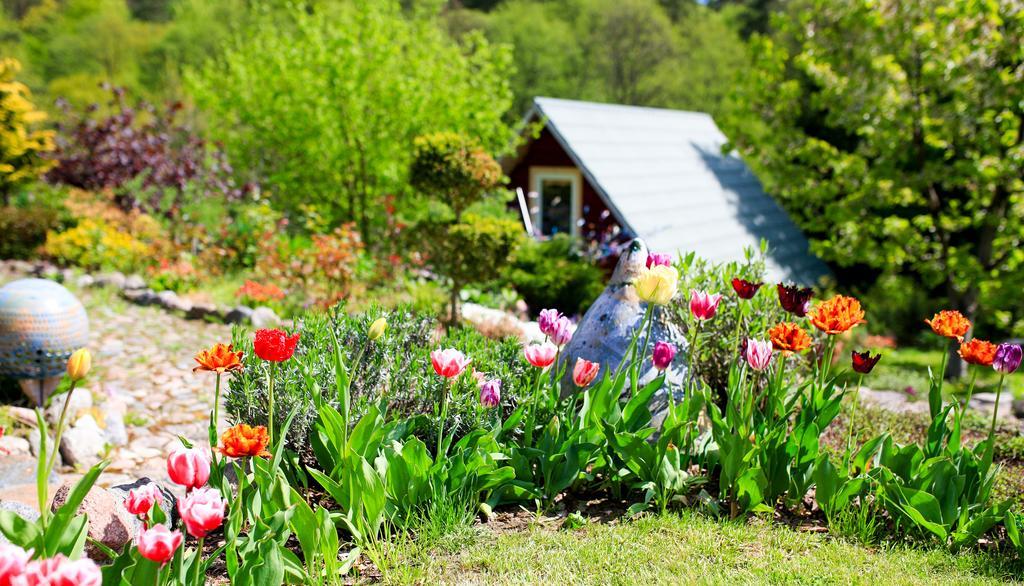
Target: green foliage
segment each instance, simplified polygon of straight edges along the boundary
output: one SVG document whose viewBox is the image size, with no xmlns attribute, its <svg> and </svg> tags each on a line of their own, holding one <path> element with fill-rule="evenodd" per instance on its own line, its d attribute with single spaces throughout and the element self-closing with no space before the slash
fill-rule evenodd
<svg viewBox="0 0 1024 586">
<path fill-rule="evenodd" d="M 0 194 L 4 205 L 9 203 L 11 193 L 16 187 L 39 178 L 54 163 L 42 156 L 54 150 L 53 131 L 40 128 L 40 123 L 46 119 L 46 114 L 38 110 L 31 100 L 31 93 L 25 84 L 15 79 L 22 66 L 17 60 L 5 58 L 0 61 Z"/>
<path fill-rule="evenodd" d="M 457 220 L 461 219 L 463 213 L 468 207 L 481 200 L 486 193 L 497 186 L 502 177 L 501 166 L 473 140 L 455 133 L 442 132 L 418 137 L 414 141 L 413 159 L 410 168 L 410 185 L 430 197 L 444 201 L 454 212 Z"/>
<path fill-rule="evenodd" d="M 72 265 L 90 269 L 117 270 L 123 272 L 139 271 L 151 262 L 152 248 L 147 244 L 103 221 L 89 218 L 83 220 L 76 226 L 60 233 L 49 232 L 43 248 L 45 254 L 61 264 Z"/>
<path fill-rule="evenodd" d="M 0 207 L 0 258 L 7 259 L 27 259 L 36 254 L 37 248 L 45 242 L 47 231 L 56 228 L 60 218 L 60 213 L 56 210 L 44 207 L 31 207 L 27 208 L 11 206 Z"/>
<path fill-rule="evenodd" d="M 753 68 L 738 89 L 729 116 L 721 120 L 724 129 L 758 172 L 768 191 L 776 195 L 798 223 L 812 238 L 813 250 L 842 267 L 912 276 L 920 286 L 988 327 L 1018 328 L 1024 307 L 1020 300 L 1024 201 L 1021 84 L 1014 83 L 1024 38 L 1024 24 L 1011 2 L 976 3 L 942 0 L 900 3 L 813 1 L 797 4 L 773 39 L 757 38 L 752 47 Z"/>
<path fill-rule="evenodd" d="M 296 211 L 302 203 L 311 204 L 332 221 L 357 221 L 365 241 L 371 243 L 386 219 L 376 197 L 394 193 L 402 210 L 414 205 L 417 198 L 406 188 L 414 137 L 446 129 L 474 137 L 487 152 L 500 152 L 512 145 L 513 130 L 501 119 L 511 101 L 507 80 L 510 64 L 509 52 L 474 35 L 458 45 L 447 38 L 431 15 L 419 10 L 404 13 L 397 1 L 360 1 L 319 5 L 311 11 L 298 6 L 280 11 L 261 4 L 251 26 L 237 35 L 222 58 L 190 73 L 187 83 L 197 102 L 217 122 L 211 125 L 210 134 L 223 141 L 234 162 L 265 178 L 280 209 Z"/>
<path fill-rule="evenodd" d="M 555 308 L 569 315 L 582 314 L 603 291 L 605 276 L 603 271 L 580 253 L 570 236 L 559 234 L 547 240 L 523 239 L 513 254 L 510 264 L 503 272 L 502 276 L 523 298 L 534 315 L 544 308 Z"/>
</svg>

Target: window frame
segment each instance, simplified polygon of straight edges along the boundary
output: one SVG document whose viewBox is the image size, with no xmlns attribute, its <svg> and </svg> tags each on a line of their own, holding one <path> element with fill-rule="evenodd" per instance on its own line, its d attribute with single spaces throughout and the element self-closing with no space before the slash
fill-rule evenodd
<svg viewBox="0 0 1024 586">
<path fill-rule="evenodd" d="M 570 184 L 570 200 L 571 236 L 577 239 L 580 235 L 580 220 L 582 216 L 582 176 L 578 168 L 569 166 L 554 167 L 550 166 L 531 166 L 529 172 L 530 192 L 536 194 L 536 201 L 530 206 L 531 212 L 531 220 L 536 234 L 541 237 L 550 236 L 544 233 L 543 218 L 543 208 L 544 202 L 541 187 L 544 180 L 568 180 Z"/>
</svg>

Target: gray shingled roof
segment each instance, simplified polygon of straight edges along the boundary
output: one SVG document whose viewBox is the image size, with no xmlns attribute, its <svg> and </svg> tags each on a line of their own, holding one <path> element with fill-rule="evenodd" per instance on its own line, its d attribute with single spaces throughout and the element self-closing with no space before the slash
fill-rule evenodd
<svg viewBox="0 0 1024 586">
<path fill-rule="evenodd" d="M 652 108 L 593 103 L 540 97 L 535 99 L 532 114 L 547 118 L 549 129 L 616 215 L 623 228 L 644 239 L 651 250 L 665 252 L 694 252 L 712 261 L 742 260 L 744 247 L 757 246 L 762 238 L 769 241 L 768 278 L 774 281 L 792 281 L 812 285 L 829 272 L 825 264 L 809 252 L 806 238 L 779 205 L 764 192 L 757 178 L 737 155 L 723 155 L 721 151 L 726 139 L 709 114 Z"/>
</svg>

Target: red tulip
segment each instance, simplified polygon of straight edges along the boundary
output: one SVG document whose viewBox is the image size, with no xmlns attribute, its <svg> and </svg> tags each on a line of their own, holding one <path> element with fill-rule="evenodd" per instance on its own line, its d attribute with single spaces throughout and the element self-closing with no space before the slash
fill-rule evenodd
<svg viewBox="0 0 1024 586">
<path fill-rule="evenodd" d="M 697 319 L 706 320 L 713 318 L 717 311 L 718 306 L 722 298 L 721 294 L 710 294 L 704 291 L 691 290 L 690 307 L 691 312 Z"/>
<path fill-rule="evenodd" d="M 154 504 L 162 500 L 162 496 L 158 488 L 155 484 L 150 482 L 129 491 L 125 501 L 125 507 L 128 512 L 137 516 L 142 516 L 148 514 Z"/>
<path fill-rule="evenodd" d="M 197 538 L 202 538 L 215 529 L 221 526 L 224 518 L 226 503 L 217 490 L 210 488 L 203 488 L 192 491 L 185 498 L 178 501 L 178 511 L 189 534 Z"/>
<path fill-rule="evenodd" d="M 539 344 L 532 344 L 524 348 L 524 354 L 531 365 L 538 368 L 546 368 L 552 364 L 556 357 L 558 349 L 555 345 L 549 342 Z"/>
<path fill-rule="evenodd" d="M 585 388 L 595 379 L 601 368 L 599 363 L 589 361 L 578 357 L 573 370 L 573 380 L 575 385 L 581 388 Z"/>
<path fill-rule="evenodd" d="M 653 266 L 671 266 L 671 255 L 666 253 L 649 253 L 646 262 L 646 267 L 650 268 Z"/>
<path fill-rule="evenodd" d="M 168 474 L 172 481 L 190 490 L 204 486 L 209 478 L 210 474 L 211 457 L 207 451 L 196 448 L 187 448 L 180 446 L 169 455 L 167 461 L 167 468 Z"/>
<path fill-rule="evenodd" d="M 452 348 L 446 349 L 438 349 L 431 352 L 430 356 L 433 368 L 438 375 L 447 378 L 453 378 L 459 376 L 471 362 L 462 352 Z"/>
<path fill-rule="evenodd" d="M 183 537 L 180 531 L 171 531 L 161 524 L 141 532 L 137 539 L 137 548 L 142 556 L 161 565 L 165 564 L 173 558 L 176 550 L 180 547 L 183 541 Z"/>
<path fill-rule="evenodd" d="M 862 374 L 867 374 L 871 372 L 881 357 L 881 353 L 872 357 L 869 351 L 859 353 L 855 351 L 851 351 L 852 367 L 855 372 Z"/>
<path fill-rule="evenodd" d="M 754 297 L 763 283 L 759 282 L 751 282 L 738 278 L 734 278 L 732 281 L 732 286 L 734 290 L 740 298 L 748 300 Z"/>
<path fill-rule="evenodd" d="M 676 347 L 672 344 L 662 341 L 657 341 L 654 345 L 652 353 L 652 361 L 655 368 L 660 371 L 666 370 L 671 364 L 677 353 Z"/>
<path fill-rule="evenodd" d="M 813 296 L 813 290 L 809 288 L 802 288 L 795 286 L 787 286 L 781 283 L 776 286 L 781 306 L 786 311 L 798 317 L 805 317 L 810 308 L 810 300 Z"/>
<path fill-rule="evenodd" d="M 284 362 L 291 358 L 294 353 L 300 337 L 298 333 L 289 336 L 283 331 L 276 329 L 260 329 L 255 332 L 254 349 L 258 357 L 266 361 L 277 362 Z"/>
</svg>

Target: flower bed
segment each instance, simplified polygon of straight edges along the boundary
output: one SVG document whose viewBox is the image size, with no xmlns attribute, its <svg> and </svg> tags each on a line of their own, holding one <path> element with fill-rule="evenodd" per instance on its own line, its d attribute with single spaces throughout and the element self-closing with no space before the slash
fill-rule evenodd
<svg viewBox="0 0 1024 586">
<path fill-rule="evenodd" d="M 854 350 L 848 355 L 857 384 L 841 385 L 836 376 L 837 338 L 862 324 L 867 313 L 857 299 L 840 295 L 815 303 L 811 290 L 735 279 L 732 292 L 690 291 L 688 301 L 690 348 L 698 356 L 701 330 L 720 317 L 722 300 L 742 305 L 776 294 L 788 320 L 761 328 L 739 322 L 734 332 L 726 386 L 717 393 L 699 377 L 690 376 L 680 393 L 671 393 L 656 425 L 652 400 L 665 384 L 664 372 L 646 385 L 639 382 L 647 359 L 661 371 L 675 358 L 675 347 L 648 334 L 656 307 L 676 302 L 679 271 L 657 256 L 633 284 L 647 309 L 621 365 L 601 365 L 582 356 L 567 361 L 563 350 L 573 334 L 569 321 L 555 311 L 543 311 L 538 322 L 547 340 L 518 348 L 515 342 L 493 343 L 455 330 L 438 343 L 408 315 L 309 315 L 290 333 L 278 330 L 236 331 L 235 346 L 219 344 L 197 354 L 197 371 L 211 373 L 217 400 L 208 431 L 213 452 L 190 445 L 186 437 L 167 459 L 168 476 L 186 492 L 176 505 L 181 526 L 173 526 L 160 491 L 148 484 L 130 492 L 124 507 L 142 520 L 143 530 L 122 552 L 107 551 L 106 571 L 132 583 L 202 583 L 215 564 L 236 584 L 341 583 L 361 555 L 381 556 L 380 540 L 399 533 L 444 532 L 506 504 L 546 512 L 571 495 L 604 495 L 628 501 L 627 515 L 660 513 L 688 506 L 725 518 L 766 513 L 821 517 L 831 527 L 859 518 L 891 539 L 940 544 L 953 549 L 976 547 L 984 537 L 1008 555 L 1024 550 L 1018 516 L 1007 501 L 993 501 L 995 416 L 986 436 L 971 448 L 962 441 L 964 406 L 943 401 L 944 358 L 928 390 L 929 425 L 925 442 L 901 444 L 886 432 L 831 453 L 821 449 L 822 437 L 839 413 L 844 396 L 858 388 L 882 357 Z M 77 513 L 78 504 L 103 470 L 103 463 L 88 472 L 61 508 L 32 525 L 0 512 L 0 530 L 14 543 L 0 552 L 12 575 L 53 571 L 81 573 L 80 584 L 100 584 L 100 567 L 81 559 L 87 520 Z M 992 369 L 999 373 L 998 400 L 1005 378 L 1020 368 L 1021 346 L 962 339 L 971 325 L 958 313 L 944 310 L 927 321 L 935 334 L 958 349 L 973 370 Z M 216 429 L 223 379 L 229 378 L 226 403 L 237 424 L 226 430 Z M 72 387 L 89 372 L 89 354 L 82 350 L 68 364 Z M 39 469 L 43 480 L 54 459 L 43 448 Z M 48 503 L 46 482 L 40 481 L 40 502 Z M 354 545 L 343 558 L 338 554 L 344 541 Z"/>
</svg>

